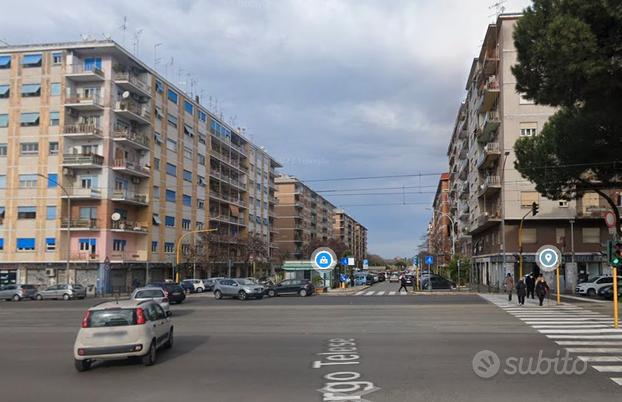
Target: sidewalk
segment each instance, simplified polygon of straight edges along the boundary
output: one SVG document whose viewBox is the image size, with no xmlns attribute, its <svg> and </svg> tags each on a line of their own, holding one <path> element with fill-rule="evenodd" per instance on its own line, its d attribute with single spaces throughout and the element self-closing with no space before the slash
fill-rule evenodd
<svg viewBox="0 0 622 402">
<path fill-rule="evenodd" d="M 351 295 L 369 288 L 371 286 L 365 285 L 361 286 L 359 286 L 349 287 L 344 289 L 340 288 L 334 288 L 336 289 L 329 288 L 326 293 L 317 293 L 318 295 L 335 296 L 346 296 Z"/>
</svg>

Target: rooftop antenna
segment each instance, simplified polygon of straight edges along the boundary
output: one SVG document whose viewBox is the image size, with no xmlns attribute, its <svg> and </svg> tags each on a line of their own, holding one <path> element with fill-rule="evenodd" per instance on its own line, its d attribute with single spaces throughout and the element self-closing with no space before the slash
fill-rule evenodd
<svg viewBox="0 0 622 402">
<path fill-rule="evenodd" d="M 4 44 L 2 45 L 5 46 L 10 46 L 10 45 L 6 40 L 2 39 L 0 39 L 0 43 Z"/>
<path fill-rule="evenodd" d="M 154 68 L 155 70 L 157 66 L 160 62 L 161 60 L 162 59 L 157 57 L 157 51 L 159 47 L 163 45 L 163 43 L 157 43 L 153 46 L 154 64 L 153 62 Z"/>
<path fill-rule="evenodd" d="M 86 41 L 85 42 L 89 40 L 90 39 L 89 34 L 88 34 L 85 33 L 80 35 L 82 41 Z"/>
<path fill-rule="evenodd" d="M 126 44 L 126 32 L 128 28 L 127 23 L 127 18 L 128 17 L 124 16 L 122 25 L 119 27 L 122 31 L 122 35 L 123 45 L 125 48 Z"/>
<path fill-rule="evenodd" d="M 505 10 L 505 6 L 503 4 L 507 2 L 507 0 L 498 0 L 490 6 L 488 7 L 489 9 L 490 10 L 494 9 L 496 12 L 488 16 L 497 18 L 502 14 L 503 14 Z"/>
<path fill-rule="evenodd" d="M 134 53 L 137 57 L 139 56 L 139 52 L 140 36 L 143 32 L 143 29 L 137 29 L 134 35 L 134 45 L 133 43 L 134 49 Z"/>
<path fill-rule="evenodd" d="M 111 40 L 112 37 L 110 33 L 102 33 L 103 38 L 106 40 Z"/>
<path fill-rule="evenodd" d="M 168 77 L 168 71 L 169 65 L 172 68 L 174 64 L 174 59 L 175 58 L 171 57 L 170 62 L 165 64 L 165 77 Z"/>
<path fill-rule="evenodd" d="M 181 78 L 183 70 L 184 71 L 182 67 L 178 68 L 177 81 L 177 86 L 178 84 L 181 88 L 182 83 Z"/>
</svg>

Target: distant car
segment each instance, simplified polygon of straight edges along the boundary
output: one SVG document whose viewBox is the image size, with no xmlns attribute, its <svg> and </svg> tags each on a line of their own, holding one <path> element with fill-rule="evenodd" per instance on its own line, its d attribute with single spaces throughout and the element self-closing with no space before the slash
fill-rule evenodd
<svg viewBox="0 0 622 402">
<path fill-rule="evenodd" d="M 5 300 L 19 301 L 27 298 L 33 300 L 35 299 L 37 292 L 37 288 L 33 285 L 21 284 L 13 285 L 8 285 L 0 286 L 0 300 L 4 299 Z"/>
<path fill-rule="evenodd" d="M 159 287 L 146 287 L 142 288 L 138 288 L 133 291 L 129 299 L 140 301 L 145 301 L 152 300 L 156 302 L 166 311 L 170 311 L 169 299 L 163 288 Z"/>
<path fill-rule="evenodd" d="M 184 290 L 182 286 L 176 283 L 164 282 L 149 283 L 146 287 L 159 287 L 163 289 L 171 304 L 180 304 L 184 302 L 186 298 Z"/>
<path fill-rule="evenodd" d="M 378 275 L 378 281 L 381 282 L 385 281 L 386 279 L 386 274 L 384 272 L 380 272 Z"/>
<path fill-rule="evenodd" d="M 598 291 L 598 296 L 604 299 L 611 300 L 613 299 L 613 285 L 602 286 Z M 621 297 L 622 299 L 622 286 L 618 286 L 618 295 L 619 301 Z"/>
<path fill-rule="evenodd" d="M 235 279 L 224 279 L 218 280 L 214 288 L 214 297 L 217 299 L 221 299 L 224 297 L 230 297 L 237 298 L 240 300 L 246 300 L 249 298 L 253 298 L 260 299 L 264 297 L 264 287 L 249 280 L 244 278 L 237 278 Z"/>
<path fill-rule="evenodd" d="M 202 293 L 205 289 L 206 287 L 202 279 L 186 279 L 182 281 L 181 285 L 184 286 L 184 284 L 190 285 L 189 288 L 192 293 L 196 292 L 197 293 Z"/>
<path fill-rule="evenodd" d="M 599 276 L 595 278 L 586 282 L 581 283 L 576 286 L 576 293 L 580 295 L 586 295 L 592 297 L 597 295 L 599 289 L 605 286 L 613 284 L 613 276 Z M 622 282 L 622 277 L 618 277 L 618 283 Z"/>
<path fill-rule="evenodd" d="M 61 284 L 57 285 L 53 285 L 48 287 L 44 290 L 39 290 L 35 296 L 35 300 L 52 299 L 61 299 L 65 300 L 78 299 L 84 299 L 86 296 L 86 289 L 84 286 L 77 284 Z"/>
<path fill-rule="evenodd" d="M 365 276 L 366 280 L 365 284 L 369 286 L 374 284 L 375 282 L 373 275 L 369 274 Z"/>
<path fill-rule="evenodd" d="M 300 280 L 293 279 L 289 280 L 285 280 L 276 284 L 274 288 L 274 296 L 287 295 L 287 294 L 294 295 L 296 294 L 302 297 L 309 296 L 315 293 L 315 288 L 313 284 L 308 280 Z"/>
<path fill-rule="evenodd" d="M 224 279 L 226 279 L 223 277 L 211 277 L 213 278 L 203 279 L 203 282 L 205 286 L 205 291 L 213 291 L 217 280 Z"/>
<path fill-rule="evenodd" d="M 392 273 L 389 278 L 389 282 L 399 282 L 400 279 L 398 274 L 396 273 Z"/>
<path fill-rule="evenodd" d="M 421 286 L 422 289 L 430 289 L 430 283 L 431 285 L 431 290 L 451 290 L 456 288 L 455 284 L 447 279 L 439 276 L 434 275 L 434 276 L 424 278 L 422 281 Z"/>
<path fill-rule="evenodd" d="M 74 365 L 77 371 L 82 372 L 90 369 L 93 361 L 102 360 L 114 360 L 134 357 L 141 358 L 143 365 L 153 365 L 156 361 L 158 348 L 162 347 L 169 348 L 173 346 L 174 328 L 167 312 L 157 302 L 149 300 L 122 300 L 117 302 L 106 302 L 90 308 L 85 314 L 74 344 Z"/>
</svg>

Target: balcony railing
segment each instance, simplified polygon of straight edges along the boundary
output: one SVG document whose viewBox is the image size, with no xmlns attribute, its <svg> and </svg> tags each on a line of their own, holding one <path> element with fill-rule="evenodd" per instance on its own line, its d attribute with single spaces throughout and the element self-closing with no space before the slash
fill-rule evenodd
<svg viewBox="0 0 622 402">
<path fill-rule="evenodd" d="M 65 219 L 61 221 L 61 228 L 65 229 L 76 230 L 97 230 L 100 228 L 99 219 L 86 219 L 82 218 L 74 219 L 72 217 L 71 221 Z"/>
<path fill-rule="evenodd" d="M 111 229 L 114 230 L 130 232 L 141 233 L 146 233 L 148 229 L 147 225 L 143 223 L 126 220 L 112 221 L 111 219 Z"/>
<path fill-rule="evenodd" d="M 95 105 L 93 106 L 103 107 L 102 98 L 97 94 L 90 95 L 80 94 L 75 94 L 70 96 L 65 99 L 65 105 L 79 105 L 88 106 Z"/>
<path fill-rule="evenodd" d="M 75 135 L 91 136 L 102 137 L 102 130 L 97 126 L 93 124 L 87 124 L 81 123 L 83 124 L 67 124 L 63 126 L 63 134 L 68 136 Z"/>
<path fill-rule="evenodd" d="M 228 202 L 234 203 L 239 205 L 246 206 L 246 203 L 241 199 L 227 195 L 227 194 L 220 193 L 215 191 L 210 191 L 210 193 L 209 193 L 211 197 L 224 200 Z"/>
<path fill-rule="evenodd" d="M 115 107 L 115 111 L 120 112 L 128 112 L 143 119 L 143 120 L 150 121 L 151 117 L 151 113 L 148 107 L 136 103 L 132 101 L 126 100 L 121 100 L 116 102 Z"/>
<path fill-rule="evenodd" d="M 119 128 L 115 128 L 113 132 L 113 138 L 115 139 L 126 140 L 140 145 L 147 148 L 149 147 L 149 140 L 147 136 L 141 133 L 132 130 L 128 130 Z"/>
<path fill-rule="evenodd" d="M 150 176 L 150 171 L 146 167 L 141 165 L 138 161 L 132 161 L 125 159 L 114 159 L 114 168 L 118 169 L 122 169 L 137 173 L 143 175 Z"/>
<path fill-rule="evenodd" d="M 101 198 L 101 192 L 99 189 L 91 188 L 70 188 L 66 188 L 70 198 L 92 198 L 97 199 Z M 63 198 L 67 198 L 63 191 L 62 196 Z"/>
<path fill-rule="evenodd" d="M 114 190 L 111 197 L 113 201 L 126 201 L 136 203 L 147 204 L 147 194 L 140 194 L 125 190 Z"/>
<path fill-rule="evenodd" d="M 104 72 L 99 68 L 94 65 L 85 65 L 82 63 L 76 64 L 71 65 L 68 69 L 68 74 L 86 74 L 91 73 L 98 76 L 103 79 L 104 77 Z"/>
<path fill-rule="evenodd" d="M 109 253 L 109 257 L 111 261 L 145 261 L 147 258 L 147 252 L 144 250 L 137 251 L 133 252 L 123 251 L 113 251 Z"/>
<path fill-rule="evenodd" d="M 128 72 L 115 72 L 114 77 L 114 81 L 126 81 L 138 88 L 143 92 L 148 93 L 151 91 L 151 87 L 145 82 L 139 78 L 135 74 Z"/>
<path fill-rule="evenodd" d="M 103 165 L 104 157 L 100 155 L 94 154 L 63 154 L 63 164 L 68 165 L 96 165 L 100 166 Z"/>
</svg>

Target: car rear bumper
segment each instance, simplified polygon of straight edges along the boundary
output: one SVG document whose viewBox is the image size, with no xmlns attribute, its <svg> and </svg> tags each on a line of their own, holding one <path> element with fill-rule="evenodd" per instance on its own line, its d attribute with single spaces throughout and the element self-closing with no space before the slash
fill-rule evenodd
<svg viewBox="0 0 622 402">
<path fill-rule="evenodd" d="M 79 347 L 74 350 L 74 358 L 78 360 L 93 359 L 105 360 L 106 359 L 120 359 L 135 356 L 141 356 L 145 354 L 145 346 L 140 343 L 135 344 L 121 345 L 99 347 Z"/>
</svg>

